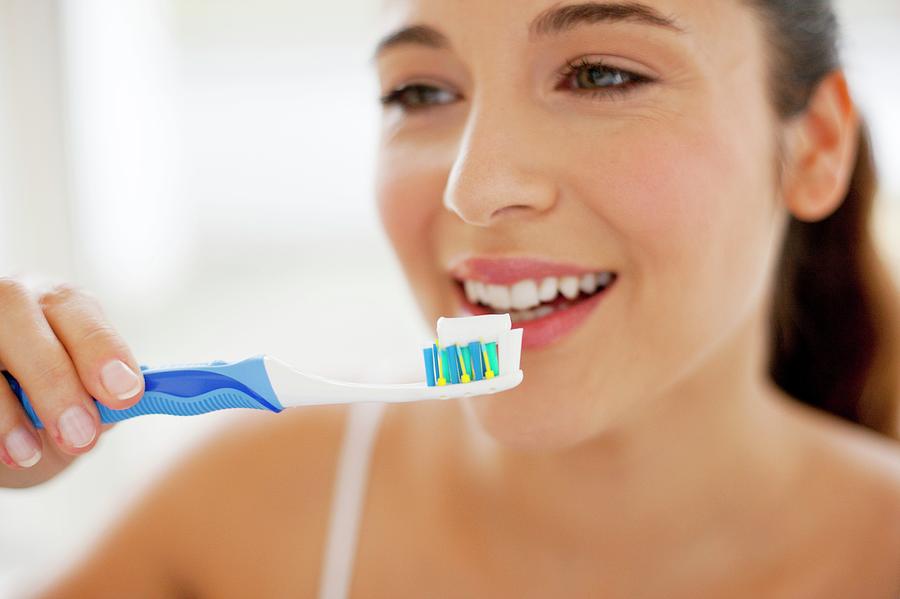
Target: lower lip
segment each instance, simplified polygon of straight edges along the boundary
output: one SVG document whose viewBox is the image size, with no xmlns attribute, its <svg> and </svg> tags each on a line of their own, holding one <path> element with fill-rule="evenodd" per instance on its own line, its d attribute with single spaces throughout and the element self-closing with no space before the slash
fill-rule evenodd
<svg viewBox="0 0 900 599">
<path fill-rule="evenodd" d="M 513 323 L 513 328 L 523 328 L 523 349 L 535 350 L 550 346 L 563 338 L 580 326 L 616 285 L 617 280 L 604 290 L 563 310 L 556 311 L 546 316 L 528 321 Z M 460 297 L 463 310 L 468 315 L 482 315 L 495 313 L 483 306 L 470 303 L 461 287 L 457 285 L 457 292 Z"/>
</svg>

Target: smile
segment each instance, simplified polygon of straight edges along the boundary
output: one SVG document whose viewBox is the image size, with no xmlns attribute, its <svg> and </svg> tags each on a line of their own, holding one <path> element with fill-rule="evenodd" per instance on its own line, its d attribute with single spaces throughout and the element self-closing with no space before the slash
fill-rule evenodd
<svg viewBox="0 0 900 599">
<path fill-rule="evenodd" d="M 471 260 L 455 271 L 457 294 L 463 314 L 476 315 L 499 313 L 509 313 L 513 324 L 523 329 L 523 348 L 536 349 L 553 344 L 576 329 L 610 291 L 618 279 L 617 273 L 607 270 L 589 272 L 573 267 L 523 259 L 509 260 Z M 539 276 L 513 278 L 529 273 Z"/>
</svg>

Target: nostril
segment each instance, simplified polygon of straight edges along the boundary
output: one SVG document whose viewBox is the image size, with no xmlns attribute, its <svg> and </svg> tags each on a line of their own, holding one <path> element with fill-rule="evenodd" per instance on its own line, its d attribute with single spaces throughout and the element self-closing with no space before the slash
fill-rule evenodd
<svg viewBox="0 0 900 599">
<path fill-rule="evenodd" d="M 514 205 L 510 206 L 505 206 L 499 209 L 492 214 L 490 218 L 494 219 L 509 212 L 516 212 L 527 211 L 532 210 L 532 207 L 525 205 Z"/>
</svg>

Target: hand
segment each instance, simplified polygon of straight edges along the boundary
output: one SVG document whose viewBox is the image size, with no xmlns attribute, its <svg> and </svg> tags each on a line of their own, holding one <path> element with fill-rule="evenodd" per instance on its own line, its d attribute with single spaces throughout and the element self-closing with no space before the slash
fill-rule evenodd
<svg viewBox="0 0 900 599">
<path fill-rule="evenodd" d="M 32 485 L 54 476 L 76 457 L 89 451 L 96 443 L 101 432 L 110 428 L 102 425 L 92 397 L 112 409 L 126 409 L 140 400 L 144 390 L 144 381 L 137 363 L 126 344 L 108 322 L 94 297 L 72 285 L 58 285 L 42 292 L 34 291 L 20 279 L 0 276 L 0 370 L 7 370 L 21 383 L 45 429 L 37 431 L 4 378 L 0 377 L 0 460 L 6 467 L 0 467 L 0 486 L 18 487 Z"/>
</svg>

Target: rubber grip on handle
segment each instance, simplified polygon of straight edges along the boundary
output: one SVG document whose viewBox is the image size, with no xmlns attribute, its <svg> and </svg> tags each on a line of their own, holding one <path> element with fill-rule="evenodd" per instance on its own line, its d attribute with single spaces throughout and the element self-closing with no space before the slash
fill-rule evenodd
<svg viewBox="0 0 900 599">
<path fill-rule="evenodd" d="M 184 416 L 201 414 L 231 408 L 249 408 L 280 412 L 283 408 L 277 398 L 266 373 L 263 355 L 233 363 L 215 362 L 207 364 L 154 369 L 142 369 L 145 382 L 145 392 L 140 401 L 128 409 L 118 410 L 112 409 L 94 400 L 103 423 L 113 423 L 138 416 L 152 414 L 166 414 Z M 3 371 L 4 376 L 36 428 L 43 428 L 43 424 L 35 412 L 28 397 L 16 379 L 10 373 Z"/>
</svg>

